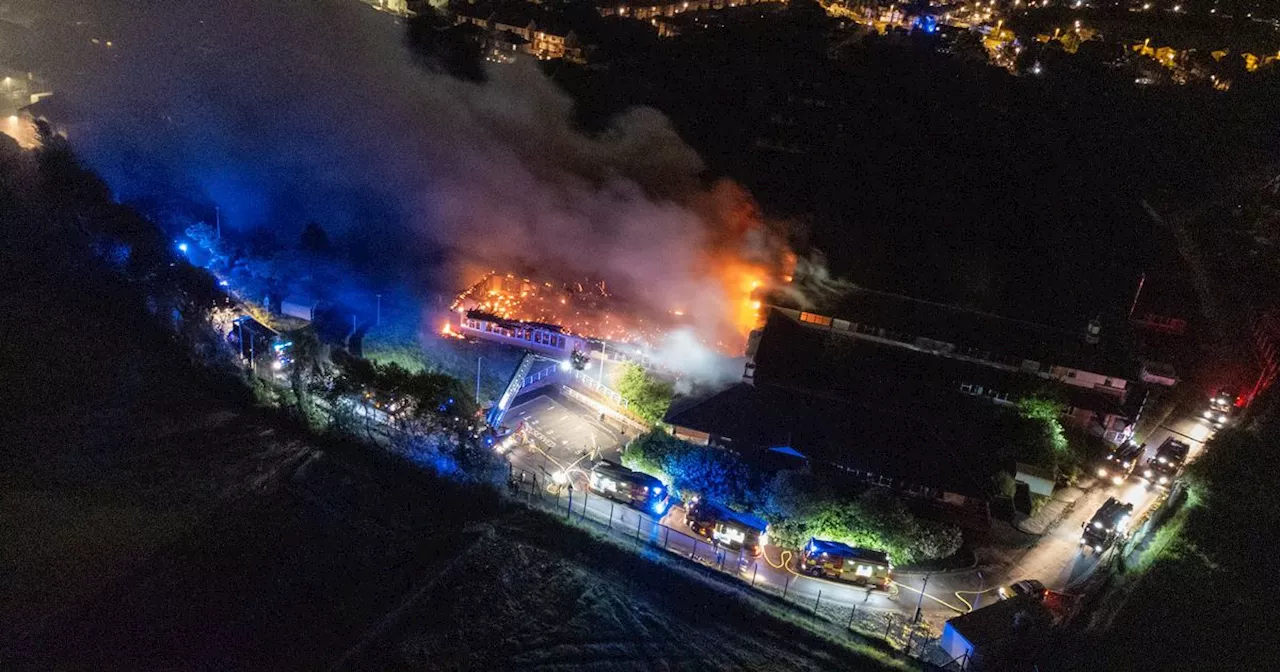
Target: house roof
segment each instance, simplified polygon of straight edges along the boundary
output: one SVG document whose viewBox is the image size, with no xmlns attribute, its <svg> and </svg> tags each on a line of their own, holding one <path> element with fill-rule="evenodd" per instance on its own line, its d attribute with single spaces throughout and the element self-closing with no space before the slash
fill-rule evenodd
<svg viewBox="0 0 1280 672">
<path fill-rule="evenodd" d="M 1052 613 L 1039 601 L 1029 594 L 998 601 L 968 613 L 948 620 L 947 624 L 966 639 L 970 644 L 976 647 L 987 645 L 1007 639 L 1016 634 L 1016 626 L 1020 614 L 1024 614 L 1029 626 L 1049 624 L 1052 620 Z"/>
<path fill-rule="evenodd" d="M 481 320 L 511 328 L 517 328 L 530 327 L 558 333 L 564 333 L 563 327 L 552 324 L 528 321 L 523 321 L 505 318 L 483 311 L 473 309 L 467 311 L 466 316 L 472 319 Z M 510 39 L 528 42 L 522 38 L 508 31 L 500 31 L 499 36 Z"/>
<path fill-rule="evenodd" d="M 981 496 L 991 475 L 1008 466 L 992 459 L 981 431 L 974 433 L 954 424 L 964 418 L 981 429 L 972 419 L 992 410 L 986 402 L 957 395 L 953 409 L 968 409 L 954 416 L 908 412 L 837 398 L 820 396 L 792 388 L 739 384 L 702 400 L 692 400 L 673 406 L 664 419 L 670 424 L 727 438 L 732 448 L 741 452 L 767 451 L 783 444 L 808 459 L 888 476 L 909 483 L 940 488 L 966 495 Z"/>
<path fill-rule="evenodd" d="M 763 383 L 785 385 L 849 395 L 861 395 L 871 388 L 884 397 L 911 403 L 924 395 L 955 394 L 964 383 L 1009 394 L 1012 400 L 1050 390 L 1059 393 L 1068 405 L 1106 415 L 1126 412 L 1118 394 L 1062 383 L 1019 371 L 1011 371 L 976 362 L 858 338 L 853 333 L 810 327 L 777 310 L 771 311 L 755 352 L 755 381 Z"/>
<path fill-rule="evenodd" d="M 1129 331 L 1126 323 L 1105 324 L 1098 344 L 1088 344 L 1085 339 L 1087 325 L 1050 326 L 908 297 L 865 289 L 854 289 L 842 296 L 838 303 L 821 314 L 856 323 L 860 323 L 954 344 L 959 348 L 968 348 L 1135 380 L 1137 376 L 1137 363 L 1129 344 Z"/>
<path fill-rule="evenodd" d="M 21 108 L 22 112 L 29 114 L 32 119 L 43 119 L 55 124 L 73 124 L 78 123 L 84 119 L 78 107 L 71 104 L 62 95 L 54 95 L 44 97 L 37 101 Z"/>
</svg>

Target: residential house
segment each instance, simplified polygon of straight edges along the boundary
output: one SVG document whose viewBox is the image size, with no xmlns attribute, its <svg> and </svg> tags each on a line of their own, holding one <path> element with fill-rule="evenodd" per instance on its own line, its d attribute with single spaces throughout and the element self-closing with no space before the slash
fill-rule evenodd
<svg viewBox="0 0 1280 672">
<path fill-rule="evenodd" d="M 1017 657 L 1017 650 L 1020 644 L 1048 630 L 1054 622 L 1053 613 L 1034 595 L 1024 595 L 997 601 L 947 621 L 938 644 L 951 658 L 957 669 L 972 670 L 1005 669 L 1004 665 Z"/>
</svg>

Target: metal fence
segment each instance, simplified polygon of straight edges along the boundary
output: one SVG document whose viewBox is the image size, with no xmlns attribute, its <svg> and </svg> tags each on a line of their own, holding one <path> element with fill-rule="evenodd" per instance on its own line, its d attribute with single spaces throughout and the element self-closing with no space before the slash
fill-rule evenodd
<svg viewBox="0 0 1280 672">
<path fill-rule="evenodd" d="M 573 524 L 607 534 L 621 542 L 661 549 L 729 577 L 752 589 L 780 599 L 796 609 L 798 614 L 823 621 L 848 634 L 867 639 L 884 639 L 897 654 L 909 656 L 928 664 L 945 667 L 949 659 L 936 645 L 938 633 L 925 623 L 913 623 L 911 618 L 896 611 L 856 604 L 848 605 L 823 600 L 822 589 L 815 595 L 798 595 L 792 590 L 799 580 L 809 580 L 786 570 L 783 581 L 776 580 L 777 573 L 764 568 L 765 559 L 754 557 L 742 550 L 732 550 L 666 525 L 627 505 L 582 489 L 564 487 L 557 493 L 546 491 L 533 482 L 517 483 L 512 492 L 516 499 L 532 507 L 550 512 Z M 867 600 L 872 592 L 867 588 Z M 771 581 L 766 574 L 776 577 Z"/>
<path fill-rule="evenodd" d="M 629 409 L 629 402 L 623 398 L 621 394 L 602 384 L 602 383 L 581 371 L 575 371 L 574 376 L 577 382 L 593 392 L 602 396 L 609 400 L 616 405 L 624 409 Z"/>
</svg>

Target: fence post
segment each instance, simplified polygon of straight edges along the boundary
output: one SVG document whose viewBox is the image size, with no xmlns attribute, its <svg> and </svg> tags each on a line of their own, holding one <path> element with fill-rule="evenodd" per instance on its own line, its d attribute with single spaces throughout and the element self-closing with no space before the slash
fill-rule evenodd
<svg viewBox="0 0 1280 672">
<path fill-rule="evenodd" d="M 640 531 L 644 516 L 639 514 L 637 516 L 637 523 L 635 537 L 635 539 L 638 543 L 640 536 Z"/>
<path fill-rule="evenodd" d="M 573 500 L 572 499 L 572 487 L 571 484 L 568 488 L 568 506 L 567 510 L 566 517 L 567 518 L 571 517 L 572 511 Z"/>
<path fill-rule="evenodd" d="M 791 581 L 791 575 L 788 571 L 786 578 L 786 582 L 784 588 L 783 598 L 785 601 L 789 589 L 789 585 Z"/>
<path fill-rule="evenodd" d="M 820 604 L 822 594 L 822 590 L 819 589 L 817 597 L 815 601 L 814 614 L 817 615 Z"/>
<path fill-rule="evenodd" d="M 608 529 L 611 530 L 612 526 L 612 520 L 614 516 L 614 511 L 615 505 L 613 501 L 610 501 L 610 509 L 608 525 Z"/>
<path fill-rule="evenodd" d="M 846 626 L 847 629 L 852 630 L 852 623 L 856 615 L 856 611 L 857 607 L 855 603 L 851 609 L 851 613 Z"/>
<path fill-rule="evenodd" d="M 589 501 L 589 488 L 584 491 L 583 504 L 583 512 L 580 518 L 581 521 L 585 521 L 585 518 Z"/>
<path fill-rule="evenodd" d="M 666 551 L 667 547 L 670 528 L 666 526 L 663 526 L 664 531 L 663 542 L 663 549 Z"/>
<path fill-rule="evenodd" d="M 751 583 L 751 587 L 754 588 L 757 576 L 758 570 L 758 561 L 753 564 L 753 573 Z"/>
<path fill-rule="evenodd" d="M 892 627 L 895 615 L 891 613 L 888 618 L 884 637 L 887 639 L 889 638 L 889 633 Z"/>
</svg>

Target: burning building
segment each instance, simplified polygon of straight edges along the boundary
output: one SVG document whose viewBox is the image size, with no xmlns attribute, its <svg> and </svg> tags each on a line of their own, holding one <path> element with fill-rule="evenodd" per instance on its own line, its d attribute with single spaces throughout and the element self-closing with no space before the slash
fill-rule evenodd
<svg viewBox="0 0 1280 672">
<path fill-rule="evenodd" d="M 691 301 L 692 305 L 714 306 L 718 314 L 703 317 L 686 305 L 674 305 L 664 310 L 613 294 L 605 280 L 589 280 L 557 283 L 492 272 L 456 296 L 450 308 L 459 321 L 456 327 L 451 320 L 444 328 L 445 335 L 470 335 L 498 340 L 523 340 L 534 350 L 550 348 L 567 353 L 577 349 L 585 352 L 600 348 L 592 345 L 603 341 L 638 354 L 660 349 L 671 333 L 688 329 L 703 347 L 733 358 L 743 354 L 750 332 L 761 326 L 766 293 L 780 279 L 745 262 L 727 263 L 719 270 L 719 274 L 708 279 L 710 293 L 721 292 L 733 298 L 727 301 Z M 726 329 L 706 330 L 705 324 L 727 325 Z"/>
</svg>

